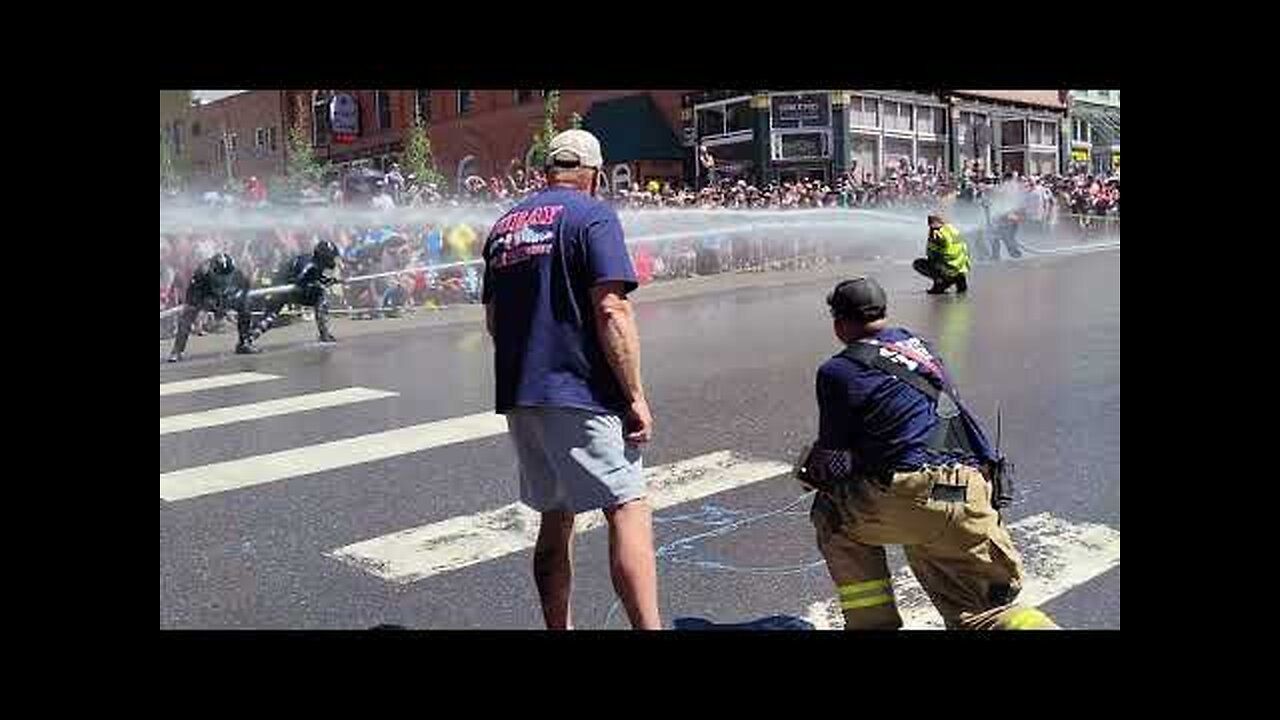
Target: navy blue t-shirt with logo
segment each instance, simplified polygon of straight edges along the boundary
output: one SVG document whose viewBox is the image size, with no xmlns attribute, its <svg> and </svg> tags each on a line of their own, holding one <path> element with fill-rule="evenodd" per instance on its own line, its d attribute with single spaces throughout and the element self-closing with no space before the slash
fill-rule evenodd
<svg viewBox="0 0 1280 720">
<path fill-rule="evenodd" d="M 623 281 L 627 293 L 637 287 L 636 275 L 625 245 L 620 221 L 611 207 L 579 191 L 567 188 L 548 188 L 522 201 L 496 222 L 486 241 L 483 254 L 486 263 L 482 302 L 494 304 L 496 411 L 503 414 L 515 407 L 573 407 L 597 412 L 622 413 L 628 405 L 598 339 L 590 290 L 604 281 Z"/>
<path fill-rule="evenodd" d="M 926 441 L 938 420 L 935 410 L 936 403 L 921 391 L 888 373 L 836 355 L 820 366 L 817 376 L 817 396 L 819 407 L 819 447 L 830 449 L 850 449 L 857 471 L 872 473 L 915 470 L 927 464 L 943 464 L 954 461 L 976 464 L 975 458 L 955 456 L 929 448 Z M 935 367 L 945 378 L 946 368 L 924 341 L 902 328 L 886 328 L 870 338 L 900 350 Z M 980 452 L 990 457 L 993 450 L 980 438 Z"/>
</svg>

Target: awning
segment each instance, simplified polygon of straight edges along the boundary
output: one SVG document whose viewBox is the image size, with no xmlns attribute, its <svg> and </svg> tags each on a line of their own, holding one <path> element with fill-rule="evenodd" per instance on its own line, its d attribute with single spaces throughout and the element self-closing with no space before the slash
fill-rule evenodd
<svg viewBox="0 0 1280 720">
<path fill-rule="evenodd" d="M 593 103 L 583 120 L 583 129 L 593 133 L 600 141 L 605 162 L 609 165 L 640 160 L 681 160 L 686 153 L 674 132 L 658 110 L 651 97 L 645 93 Z"/>
<path fill-rule="evenodd" d="M 1120 111 L 1116 108 L 1080 103 L 1073 106 L 1072 115 L 1087 121 L 1092 129 L 1092 145 L 1097 146 L 1111 146 L 1120 144 Z"/>
</svg>

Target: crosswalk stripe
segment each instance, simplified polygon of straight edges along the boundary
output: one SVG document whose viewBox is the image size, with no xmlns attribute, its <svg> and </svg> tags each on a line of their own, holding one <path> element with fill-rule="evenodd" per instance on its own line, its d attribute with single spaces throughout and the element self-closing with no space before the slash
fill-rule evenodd
<svg viewBox="0 0 1280 720">
<path fill-rule="evenodd" d="M 453 518 L 377 537 L 332 550 L 324 554 L 393 583 L 406 584 L 531 548 L 535 544 L 539 523 L 539 515 L 522 504 L 514 503 L 494 510 Z M 791 472 L 791 466 L 773 461 L 750 461 L 724 450 L 645 470 L 650 504 L 656 510 L 750 484 Z M 578 534 L 604 525 L 603 513 L 588 513 L 578 519 L 575 530 Z"/>
<path fill-rule="evenodd" d="M 259 402 L 218 408 L 160 418 L 160 435 L 210 427 L 332 407 L 371 400 L 397 396 L 396 392 L 356 387 L 315 393 Z"/>
<path fill-rule="evenodd" d="M 160 498 L 172 502 L 370 462 L 504 433 L 507 429 L 504 417 L 488 412 L 426 423 L 314 445 L 178 470 L 160 474 Z"/>
<path fill-rule="evenodd" d="M 1120 561 L 1120 532 L 1104 525 L 1085 523 L 1075 524 L 1044 512 L 1008 525 L 1016 546 L 1024 560 L 1024 586 L 1016 602 L 1034 607 L 1047 602 L 1119 565 Z M 908 567 L 904 566 L 892 578 L 904 629 L 943 629 L 943 620 Z M 843 627 L 843 617 L 837 599 L 811 604 L 805 618 L 819 629 L 839 629 Z"/>
<path fill-rule="evenodd" d="M 269 374 L 249 372 L 241 372 L 159 384 L 161 397 L 210 389 L 277 379 L 281 376 Z"/>
</svg>

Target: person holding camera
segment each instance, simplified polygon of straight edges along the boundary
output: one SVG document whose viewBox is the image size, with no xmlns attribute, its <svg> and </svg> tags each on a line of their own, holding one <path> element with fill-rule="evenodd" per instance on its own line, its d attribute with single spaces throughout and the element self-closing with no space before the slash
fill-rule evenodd
<svg viewBox="0 0 1280 720">
<path fill-rule="evenodd" d="M 698 148 L 698 158 L 702 171 L 702 175 L 704 183 L 703 188 L 715 186 L 717 180 L 717 176 L 714 156 L 711 153 L 707 145 L 701 143 Z"/>
<path fill-rule="evenodd" d="M 795 473 L 802 483 L 818 491 L 810 515 L 817 534 L 817 543 L 838 592 L 846 629 L 899 629 L 903 623 L 896 607 L 885 552 L 886 545 L 902 545 L 911 570 L 928 594 L 949 629 L 1053 629 L 1059 627 L 1042 611 L 1014 603 L 1023 584 L 1023 564 L 997 511 L 1011 500 L 1004 459 L 990 446 L 978 424 L 960 402 L 944 364 L 924 341 L 905 329 L 887 326 L 887 294 L 873 278 L 857 278 L 840 282 L 827 298 L 835 336 L 846 347 L 818 368 L 816 385 L 819 410 L 819 435 L 813 447 L 803 452 Z"/>
</svg>

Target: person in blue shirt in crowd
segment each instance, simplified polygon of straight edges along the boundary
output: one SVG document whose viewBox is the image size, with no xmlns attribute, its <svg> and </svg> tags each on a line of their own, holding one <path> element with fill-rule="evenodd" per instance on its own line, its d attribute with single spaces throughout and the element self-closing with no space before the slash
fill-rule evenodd
<svg viewBox="0 0 1280 720">
<path fill-rule="evenodd" d="M 613 584 L 634 629 L 660 629 L 652 521 L 639 446 L 652 437 L 653 421 L 641 380 L 639 338 L 628 294 L 638 286 L 617 213 L 596 197 L 601 181 L 603 162 L 599 141 L 587 131 L 572 129 L 551 138 L 547 153 L 548 186 L 507 211 L 494 225 L 484 244 L 485 273 L 482 288 L 488 329 L 495 347 L 496 412 L 505 415 L 517 456 L 521 501 L 542 515 L 532 566 L 547 628 L 571 629 L 572 544 L 576 514 L 601 509 L 609 526 L 610 566 Z"/>
<path fill-rule="evenodd" d="M 429 227 L 426 233 L 424 243 L 424 249 L 425 253 L 424 258 L 429 265 L 441 264 L 443 255 L 443 236 L 439 227 Z"/>
</svg>

